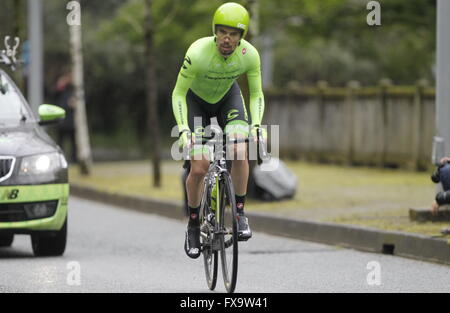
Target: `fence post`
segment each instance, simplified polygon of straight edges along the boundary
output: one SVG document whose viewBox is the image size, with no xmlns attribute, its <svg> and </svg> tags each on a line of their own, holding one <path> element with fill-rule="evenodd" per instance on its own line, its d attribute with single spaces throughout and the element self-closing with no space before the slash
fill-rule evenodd
<svg viewBox="0 0 450 313">
<path fill-rule="evenodd" d="M 325 122 L 325 93 L 328 86 L 328 82 L 323 80 L 317 81 L 317 99 L 319 107 L 319 129 L 320 135 L 318 139 L 318 145 L 317 143 L 314 145 L 316 149 L 316 158 L 320 161 L 326 161 L 326 157 L 327 153 L 323 153 L 326 151 L 326 137 L 327 132 Z"/>
<path fill-rule="evenodd" d="M 347 161 L 348 165 L 352 165 L 354 161 L 354 116 L 356 101 L 355 102 L 356 96 L 356 92 L 360 87 L 360 82 L 356 81 L 349 81 L 347 84 L 347 88 L 346 109 L 345 108 L 346 116 L 347 133 L 348 135 L 349 141 L 347 153 Z"/>
<path fill-rule="evenodd" d="M 297 108 L 302 105 L 301 103 L 295 104 L 296 96 L 301 93 L 301 86 L 300 81 L 292 80 L 287 83 L 287 94 L 286 94 L 284 107 L 283 109 L 287 111 L 287 117 L 286 113 L 282 114 L 278 112 L 279 126 L 283 125 L 288 126 L 291 134 L 295 134 L 296 123 L 297 119 L 296 120 L 295 116 L 297 112 Z M 282 147 L 282 143 L 285 143 L 287 154 L 291 159 L 297 160 L 305 156 L 309 149 L 306 149 L 307 151 L 303 151 L 298 141 L 285 141 L 283 142 L 280 138 L 280 147 Z M 283 121 L 280 116 L 286 117 Z"/>
<path fill-rule="evenodd" d="M 421 169 L 421 164 L 420 159 L 423 143 L 423 98 L 424 90 L 428 85 L 428 80 L 422 79 L 416 82 L 416 88 L 414 97 L 413 120 L 413 136 L 412 153 L 413 167 L 416 171 Z"/>
<path fill-rule="evenodd" d="M 391 80 L 387 78 L 384 78 L 379 81 L 380 93 L 381 109 L 381 113 L 382 123 L 380 128 L 381 136 L 381 153 L 378 166 L 383 167 L 386 165 L 386 158 L 388 143 L 388 133 L 387 129 L 388 125 L 388 115 L 389 111 L 388 104 L 388 89 L 392 84 Z"/>
</svg>

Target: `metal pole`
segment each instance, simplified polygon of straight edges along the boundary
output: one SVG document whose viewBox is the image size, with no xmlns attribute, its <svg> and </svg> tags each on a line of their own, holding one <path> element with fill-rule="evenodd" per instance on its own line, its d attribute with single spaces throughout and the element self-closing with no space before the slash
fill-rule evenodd
<svg viewBox="0 0 450 313">
<path fill-rule="evenodd" d="M 33 111 L 37 114 L 39 105 L 43 104 L 43 41 L 42 20 L 43 22 L 42 4 L 41 0 L 28 0 L 28 25 L 30 60 L 30 64 L 28 82 L 28 101 Z"/>
<path fill-rule="evenodd" d="M 437 90 L 436 105 L 436 134 L 433 151 L 433 162 L 437 163 L 442 156 L 450 156 L 450 125 L 449 121 L 450 113 L 450 31 L 450 1 L 446 0 L 437 0 L 437 72 L 436 81 Z"/>
</svg>

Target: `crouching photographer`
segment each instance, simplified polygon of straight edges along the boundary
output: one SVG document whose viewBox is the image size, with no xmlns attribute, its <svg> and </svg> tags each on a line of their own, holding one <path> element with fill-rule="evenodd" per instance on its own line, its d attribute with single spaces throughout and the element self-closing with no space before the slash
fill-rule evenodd
<svg viewBox="0 0 450 313">
<path fill-rule="evenodd" d="M 431 178 L 434 183 L 441 183 L 443 190 L 438 192 L 436 196 L 435 200 L 432 205 L 431 210 L 433 214 L 437 214 L 439 210 L 440 206 L 450 204 L 450 157 L 445 157 L 440 160 L 440 164 L 437 169 L 432 175 Z"/>
</svg>

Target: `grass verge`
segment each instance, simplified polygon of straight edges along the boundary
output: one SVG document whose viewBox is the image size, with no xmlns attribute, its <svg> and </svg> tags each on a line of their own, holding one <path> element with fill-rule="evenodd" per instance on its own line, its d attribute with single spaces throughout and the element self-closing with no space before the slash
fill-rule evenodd
<svg viewBox="0 0 450 313">
<path fill-rule="evenodd" d="M 299 162 L 285 162 L 298 178 L 298 188 L 294 198 L 278 202 L 262 202 L 249 199 L 246 205 L 246 210 L 267 212 L 281 216 L 371 227 L 386 230 L 401 231 L 429 235 L 438 235 L 442 228 L 450 226 L 450 223 L 418 223 L 409 221 L 408 212 L 410 208 L 424 208 L 429 206 L 434 198 L 435 188 L 429 178 L 429 173 L 359 167 L 347 167 Z M 94 164 L 92 176 L 82 177 L 75 166 L 70 166 L 69 173 L 71 182 L 102 189 L 109 192 L 150 197 L 160 199 L 181 200 L 183 196 L 181 185 L 181 162 L 164 162 L 162 166 L 162 188 L 153 187 L 150 161 L 140 161 L 138 162 L 111 162 Z"/>
</svg>

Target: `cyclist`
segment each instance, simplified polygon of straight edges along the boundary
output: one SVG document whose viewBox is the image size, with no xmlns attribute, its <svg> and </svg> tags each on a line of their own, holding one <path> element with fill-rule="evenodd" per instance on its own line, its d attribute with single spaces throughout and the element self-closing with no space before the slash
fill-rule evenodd
<svg viewBox="0 0 450 313">
<path fill-rule="evenodd" d="M 227 135 L 233 138 L 246 138 L 251 133 L 256 134 L 261 125 L 264 109 L 264 98 L 261 85 L 260 59 L 257 50 L 248 42 L 244 39 L 249 29 L 249 14 L 244 7 L 236 3 L 229 2 L 224 4 L 217 9 L 213 18 L 212 27 L 214 36 L 201 38 L 193 43 L 188 49 L 172 95 L 172 103 L 174 115 L 179 128 L 179 144 L 184 148 L 192 146 L 196 134 L 201 136 L 206 126 L 210 124 L 211 117 L 217 117 L 219 125 Z M 191 157 L 191 169 L 186 182 L 189 216 L 185 241 L 185 253 L 192 258 L 197 258 L 200 254 L 200 228 L 199 213 L 203 180 L 208 170 L 209 164 L 206 147 L 197 148 L 195 145 L 190 151 Z M 238 234 L 240 240 L 248 240 L 252 235 L 244 209 L 249 171 L 249 166 L 246 154 L 246 143 L 235 145 L 233 154 L 246 157 L 233 157 L 231 174 L 236 196 L 236 202 L 238 217 Z M 251 127 L 248 118 L 241 92 L 236 80 L 241 74 L 247 74 L 250 94 Z M 194 118 L 201 119 L 200 125 L 195 125 Z"/>
</svg>

